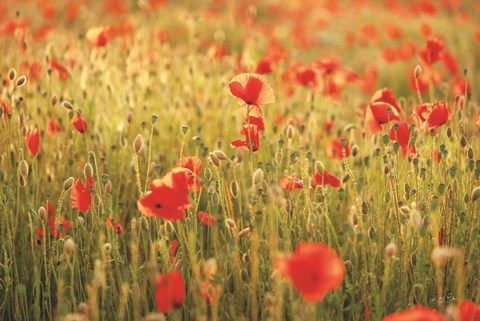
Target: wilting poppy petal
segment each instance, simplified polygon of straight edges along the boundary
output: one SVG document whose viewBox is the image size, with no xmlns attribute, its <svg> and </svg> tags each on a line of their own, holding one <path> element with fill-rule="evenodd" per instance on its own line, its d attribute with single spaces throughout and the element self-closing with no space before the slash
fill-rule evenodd
<svg viewBox="0 0 480 321">
<path fill-rule="evenodd" d="M 444 321 L 442 314 L 435 310 L 420 306 L 416 306 L 406 310 L 402 311 L 391 314 L 385 317 L 382 321 Z"/>
<path fill-rule="evenodd" d="M 176 308 L 180 307 L 183 303 L 185 299 L 185 285 L 183 277 L 178 271 L 170 271 L 160 275 L 157 281 L 155 289 L 155 297 L 158 311 L 163 313 L 168 312 Z"/>
<path fill-rule="evenodd" d="M 337 253 L 331 248 L 325 244 L 309 242 L 302 242 L 297 245 L 295 252 L 291 255 L 277 260 L 276 265 L 280 273 L 285 277 L 292 282 L 294 287 L 302 296 L 305 301 L 312 302 L 320 302 L 328 292 L 337 288 L 343 281 L 345 270 L 343 262 Z"/>
</svg>

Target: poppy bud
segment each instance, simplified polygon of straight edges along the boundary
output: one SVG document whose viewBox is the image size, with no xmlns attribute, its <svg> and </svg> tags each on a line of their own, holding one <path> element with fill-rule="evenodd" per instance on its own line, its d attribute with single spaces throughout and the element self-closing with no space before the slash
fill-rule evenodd
<svg viewBox="0 0 480 321">
<path fill-rule="evenodd" d="M 352 156 L 355 157 L 358 153 L 359 149 L 358 145 L 354 144 L 353 145 L 351 151 Z"/>
<path fill-rule="evenodd" d="M 232 229 L 236 229 L 237 227 L 235 221 L 231 219 L 227 219 L 225 220 L 227 227 L 228 227 Z"/>
<path fill-rule="evenodd" d="M 64 181 L 63 188 L 64 191 L 67 191 L 71 189 L 74 183 L 74 179 L 73 177 L 69 177 L 68 179 Z"/>
<path fill-rule="evenodd" d="M 89 309 L 87 304 L 83 302 L 82 302 L 78 304 L 78 310 L 79 314 L 83 315 L 86 318 L 84 319 L 88 319 L 89 313 Z"/>
<path fill-rule="evenodd" d="M 239 186 L 237 181 L 235 180 L 233 180 L 230 185 L 230 192 L 233 198 L 237 199 L 239 192 Z"/>
<path fill-rule="evenodd" d="M 107 256 L 110 256 L 111 251 L 112 247 L 110 243 L 105 243 L 104 245 L 104 249 L 106 253 Z"/>
<path fill-rule="evenodd" d="M 76 246 L 74 240 L 71 238 L 69 238 L 65 241 L 64 246 L 64 252 L 69 256 L 71 256 L 75 250 Z"/>
<path fill-rule="evenodd" d="M 53 94 L 52 98 L 51 96 L 51 105 L 54 106 L 55 106 L 58 100 L 58 98 L 56 94 Z"/>
<path fill-rule="evenodd" d="M 41 220 L 43 220 L 47 217 L 46 213 L 46 209 L 42 206 L 38 209 L 38 214 Z"/>
<path fill-rule="evenodd" d="M 264 177 L 264 173 L 262 169 L 259 168 L 254 172 L 253 177 L 253 184 L 255 185 L 259 185 L 262 181 L 263 183 Z"/>
<path fill-rule="evenodd" d="M 183 134 L 185 135 L 188 131 L 189 127 L 186 125 L 182 125 L 181 128 Z"/>
<path fill-rule="evenodd" d="M 386 246 L 385 251 L 386 255 L 388 259 L 391 259 L 396 255 L 397 251 L 397 247 L 395 243 L 390 243 Z"/>
<path fill-rule="evenodd" d="M 84 175 L 87 179 L 87 177 L 92 177 L 93 175 L 93 168 L 90 163 L 86 163 L 84 167 Z"/>
<path fill-rule="evenodd" d="M 215 166 L 218 167 L 220 166 L 220 163 L 219 159 L 215 153 L 211 152 L 209 155 L 210 162 Z"/>
<path fill-rule="evenodd" d="M 472 147 L 469 147 L 467 151 L 467 156 L 471 161 L 475 156 L 474 151 Z"/>
<path fill-rule="evenodd" d="M 465 136 L 462 136 L 460 141 L 461 147 L 464 147 L 462 148 L 466 147 L 467 143 L 467 140 Z"/>
<path fill-rule="evenodd" d="M 131 112 L 130 111 L 127 115 L 126 122 L 127 120 L 127 124 L 131 124 L 133 120 L 133 113 Z"/>
<path fill-rule="evenodd" d="M 292 139 L 294 137 L 295 131 L 293 126 L 292 125 L 288 125 L 286 129 L 286 133 L 285 131 L 286 136 L 288 139 Z"/>
<path fill-rule="evenodd" d="M 228 160 L 228 158 L 224 152 L 220 150 L 215 150 L 212 152 L 216 155 L 218 159 L 222 161 L 227 160 Z"/>
<path fill-rule="evenodd" d="M 141 134 L 138 134 L 135 139 L 133 145 L 134 150 L 136 154 L 140 153 L 142 151 L 144 142 L 143 143 L 143 138 Z"/>
<path fill-rule="evenodd" d="M 83 225 L 84 223 L 84 218 L 82 216 L 78 216 L 77 220 L 79 225 Z"/>
<path fill-rule="evenodd" d="M 478 200 L 479 198 L 480 200 L 480 186 L 478 186 L 474 188 L 471 194 L 471 201 L 474 202 Z"/>
<path fill-rule="evenodd" d="M 250 234 L 251 229 L 248 227 L 242 230 L 237 234 L 237 238 L 239 238 Z"/>
<path fill-rule="evenodd" d="M 204 274 L 207 279 L 212 279 L 216 274 L 218 270 L 218 266 L 217 261 L 214 257 L 207 259 L 204 266 Z"/>
<path fill-rule="evenodd" d="M 73 106 L 70 102 L 65 100 L 66 101 L 64 101 L 61 103 L 62 107 L 63 107 L 68 110 L 73 110 Z"/>
<path fill-rule="evenodd" d="M 25 85 L 27 81 L 27 77 L 26 76 L 22 76 L 18 78 L 16 82 L 16 87 L 21 87 Z"/>
<path fill-rule="evenodd" d="M 152 124 L 155 124 L 156 123 L 158 119 L 158 115 L 154 114 L 151 116 L 151 120 Z"/>
<path fill-rule="evenodd" d="M 16 76 L 16 71 L 13 69 L 11 69 L 8 74 L 9 80 L 12 81 Z"/>
<path fill-rule="evenodd" d="M 104 187 L 106 192 L 107 193 L 111 193 L 112 188 L 112 184 L 111 180 L 108 179 L 108 180 Z"/>
<path fill-rule="evenodd" d="M 316 161 L 315 164 L 315 170 L 318 174 L 323 175 L 324 171 L 324 166 L 322 162 L 320 161 Z"/>
<path fill-rule="evenodd" d="M 27 162 L 24 160 L 22 160 L 19 164 L 19 172 L 21 177 L 25 179 L 26 178 L 28 177 L 29 172 L 29 168 Z"/>
<path fill-rule="evenodd" d="M 420 79 L 418 78 L 420 77 L 422 73 L 422 69 L 420 65 L 417 65 L 414 70 L 414 75 L 416 79 Z"/>
</svg>

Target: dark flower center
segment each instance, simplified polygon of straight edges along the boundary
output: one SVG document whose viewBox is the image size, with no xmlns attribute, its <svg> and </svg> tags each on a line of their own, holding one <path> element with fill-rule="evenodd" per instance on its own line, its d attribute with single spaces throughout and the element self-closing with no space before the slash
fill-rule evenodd
<svg viewBox="0 0 480 321">
<path fill-rule="evenodd" d="M 158 203 L 154 205 L 156 206 L 155 207 L 158 209 L 162 208 L 162 205 Z"/>
</svg>

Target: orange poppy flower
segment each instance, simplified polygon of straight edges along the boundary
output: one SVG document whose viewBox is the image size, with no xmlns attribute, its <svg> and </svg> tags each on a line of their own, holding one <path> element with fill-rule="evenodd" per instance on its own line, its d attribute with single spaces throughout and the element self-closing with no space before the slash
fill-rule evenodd
<svg viewBox="0 0 480 321">
<path fill-rule="evenodd" d="M 109 216 L 106 221 L 106 225 L 115 231 L 115 234 L 120 234 L 118 235 L 124 234 L 124 230 L 121 224 L 117 221 L 111 216 Z"/>
<path fill-rule="evenodd" d="M 337 288 L 343 281 L 345 270 L 343 262 L 339 255 L 331 248 L 325 244 L 310 242 L 303 242 L 298 244 L 294 253 L 289 256 L 277 259 L 276 266 L 280 273 L 290 281 L 291 281 L 296 290 L 300 293 L 305 301 L 312 302 L 321 302 L 327 293 Z"/>
</svg>

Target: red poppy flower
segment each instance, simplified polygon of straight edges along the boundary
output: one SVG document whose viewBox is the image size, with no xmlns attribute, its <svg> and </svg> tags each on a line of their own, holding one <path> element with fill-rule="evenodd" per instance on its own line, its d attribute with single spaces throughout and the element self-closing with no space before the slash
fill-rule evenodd
<svg viewBox="0 0 480 321">
<path fill-rule="evenodd" d="M 54 59 L 51 59 L 50 62 L 50 67 L 51 67 L 53 71 L 55 71 L 58 76 L 61 80 L 65 80 L 67 79 L 69 75 L 68 71 L 65 66 L 64 66 Z"/>
<path fill-rule="evenodd" d="M 438 311 L 434 310 L 421 306 L 416 306 L 406 310 L 402 311 L 391 314 L 385 317 L 382 321 L 444 321 L 443 316 Z"/>
<path fill-rule="evenodd" d="M 441 53 L 444 47 L 444 43 L 440 40 L 436 38 L 432 37 L 427 40 L 427 42 L 426 47 L 421 49 L 420 48 L 419 54 L 422 59 L 427 65 L 431 65 L 437 61 L 441 59 Z"/>
<path fill-rule="evenodd" d="M 44 236 L 44 232 L 42 228 L 43 227 L 38 226 L 37 229 L 37 233 L 36 246 L 37 248 L 41 246 L 42 244 L 42 240 Z"/>
<path fill-rule="evenodd" d="M 210 214 L 203 211 L 199 211 L 197 215 L 202 223 L 210 227 L 216 224 L 217 222 L 217 218 Z"/>
<path fill-rule="evenodd" d="M 397 100 L 396 99 L 392 89 L 388 88 L 384 88 L 376 91 L 373 95 L 371 99 L 371 103 L 379 102 L 383 102 L 392 105 L 397 111 L 399 115 L 401 112 L 400 106 Z"/>
<path fill-rule="evenodd" d="M 458 313 L 458 321 L 480 321 L 480 304 L 475 304 L 471 301 L 463 301 L 458 305 L 457 309 Z"/>
<path fill-rule="evenodd" d="M 77 113 L 77 115 L 75 119 L 71 121 L 71 122 L 78 132 L 82 133 L 82 134 L 86 132 L 87 130 L 87 123 L 82 117 L 81 113 Z"/>
<path fill-rule="evenodd" d="M 34 128 L 35 129 L 29 129 L 26 135 L 26 139 L 27 147 L 34 157 L 38 152 L 40 141 L 40 135 L 38 129 Z"/>
<path fill-rule="evenodd" d="M 158 311 L 162 313 L 168 312 L 176 308 L 180 307 L 183 303 L 186 297 L 185 292 L 185 285 L 183 277 L 178 271 L 170 271 L 160 275 L 157 281 L 155 291 L 155 297 Z"/>
<path fill-rule="evenodd" d="M 105 47 L 108 41 L 106 29 L 110 27 L 91 27 L 93 28 L 88 29 L 85 35 L 85 38 L 92 47 Z"/>
<path fill-rule="evenodd" d="M 341 136 L 331 141 L 327 149 L 327 154 L 329 158 L 342 160 L 344 157 L 348 157 L 350 152 L 349 147 L 349 141 L 347 137 L 345 136 Z M 342 145 L 342 139 L 345 143 L 345 145 L 343 148 Z"/>
<path fill-rule="evenodd" d="M 258 131 L 263 131 L 265 130 L 265 126 L 264 122 L 263 117 L 261 117 L 249 116 L 245 121 L 247 124 L 256 125 Z"/>
<path fill-rule="evenodd" d="M 49 121 L 47 131 L 47 135 L 52 136 L 62 131 L 62 127 L 60 123 L 54 118 L 51 118 Z"/>
<path fill-rule="evenodd" d="M 458 71 L 459 67 L 458 68 L 458 63 L 456 58 L 452 53 L 448 52 L 444 52 L 443 57 L 443 62 L 446 67 L 451 73 L 452 75 L 456 75 Z"/>
<path fill-rule="evenodd" d="M 431 129 L 435 129 L 442 125 L 446 123 L 451 119 L 452 115 L 449 107 L 447 103 L 443 101 L 440 101 L 432 103 L 425 103 L 418 106 L 414 109 L 414 119 L 421 122 L 421 126 L 425 131 L 429 131 Z"/>
<path fill-rule="evenodd" d="M 402 149 L 404 157 L 408 153 L 415 155 L 416 151 L 415 145 L 409 145 L 410 140 L 410 136 L 409 125 L 403 121 L 399 121 L 392 126 L 390 130 L 390 139 L 398 143 Z"/>
<path fill-rule="evenodd" d="M 53 237 L 57 239 L 61 237 L 65 237 L 68 233 L 68 229 L 72 229 L 72 223 L 69 221 L 63 216 L 59 217 L 53 217 L 53 218 L 49 220 L 49 224 L 51 231 L 52 238 Z"/>
<path fill-rule="evenodd" d="M 218 294 L 218 292 L 217 288 L 213 286 L 210 282 L 206 281 L 202 281 L 200 285 L 200 295 L 202 299 L 209 303 L 210 303 L 214 302 Z"/>
<path fill-rule="evenodd" d="M 115 234 L 120 234 L 118 235 L 124 234 L 124 230 L 121 224 L 113 218 L 114 217 L 109 216 L 106 221 L 107 226 L 114 230 L 115 232 Z"/>
<path fill-rule="evenodd" d="M 383 102 L 373 102 L 375 103 L 370 103 L 367 107 L 365 115 L 365 123 L 368 130 L 372 133 L 376 133 L 381 131 L 381 125 L 385 124 L 393 120 L 400 120 L 399 115 L 397 109 L 390 104 Z"/>
<path fill-rule="evenodd" d="M 197 191 L 197 192 L 201 190 L 201 181 L 199 177 L 202 169 L 202 162 L 200 158 L 196 157 L 184 157 L 177 162 L 176 166 L 182 168 L 188 169 L 187 173 L 188 177 L 188 183 L 189 189 L 193 191 Z"/>
<path fill-rule="evenodd" d="M 345 270 L 343 262 L 337 253 L 331 248 L 325 244 L 310 242 L 302 242 L 297 245 L 295 252 L 292 255 L 276 260 L 276 267 L 282 275 L 292 282 L 294 287 L 302 296 L 305 301 L 312 302 L 321 302 L 327 293 L 337 288 L 343 281 Z"/>
<path fill-rule="evenodd" d="M 275 101 L 273 90 L 266 82 L 262 76 L 254 73 L 243 73 L 234 77 L 229 84 L 230 94 L 237 98 L 239 105 L 251 105 L 259 107 L 259 106 L 274 103 Z"/>
<path fill-rule="evenodd" d="M 250 125 L 252 124 L 248 125 L 245 125 L 242 127 L 241 134 L 245 135 L 245 140 L 238 139 L 230 142 L 230 146 L 233 148 L 238 148 L 246 150 L 250 150 L 254 152 L 259 150 L 260 144 L 258 131 L 258 127 L 255 125 Z"/>
<path fill-rule="evenodd" d="M 300 178 L 294 177 L 283 177 L 279 179 L 279 184 L 283 190 L 291 191 L 304 188 L 304 184 L 302 180 Z"/>
<path fill-rule="evenodd" d="M 340 186 L 340 182 L 339 178 L 325 170 L 324 170 L 322 174 L 319 173 L 315 171 L 313 175 L 312 176 L 312 184 L 313 186 L 322 185 L 329 185 L 333 187 L 337 188 Z"/>
<path fill-rule="evenodd" d="M 295 78 L 298 84 L 302 86 L 308 86 L 315 87 L 317 83 L 317 77 L 316 73 L 313 69 L 309 68 L 304 68 L 306 69 L 300 70 L 296 73 Z"/>
<path fill-rule="evenodd" d="M 76 180 L 71 191 L 70 200 L 72 210 L 74 208 L 81 212 L 85 212 L 89 210 L 91 205 L 92 198 L 92 194 L 90 189 L 95 187 L 95 183 L 92 177 L 88 176 L 86 179 L 85 186 L 80 178 Z"/>
<path fill-rule="evenodd" d="M 184 169 L 178 168 L 174 168 L 166 174 L 161 179 L 154 179 L 151 183 L 151 190 L 145 193 L 141 199 L 137 203 L 140 212 L 146 216 L 159 216 L 165 219 L 172 221 L 185 218 L 184 209 L 191 207 L 191 204 L 188 195 L 188 177 Z"/>
<path fill-rule="evenodd" d="M 1 102 L 1 106 L 2 112 L 0 116 L 0 118 L 5 117 L 3 116 L 7 117 L 7 116 L 10 112 L 10 108 L 8 104 L 5 100 L 2 100 Z"/>
<path fill-rule="evenodd" d="M 258 74 L 268 74 L 272 72 L 273 70 L 273 68 L 271 63 L 267 58 L 266 60 L 265 58 L 260 60 L 257 62 L 256 71 L 254 71 Z"/>
</svg>

